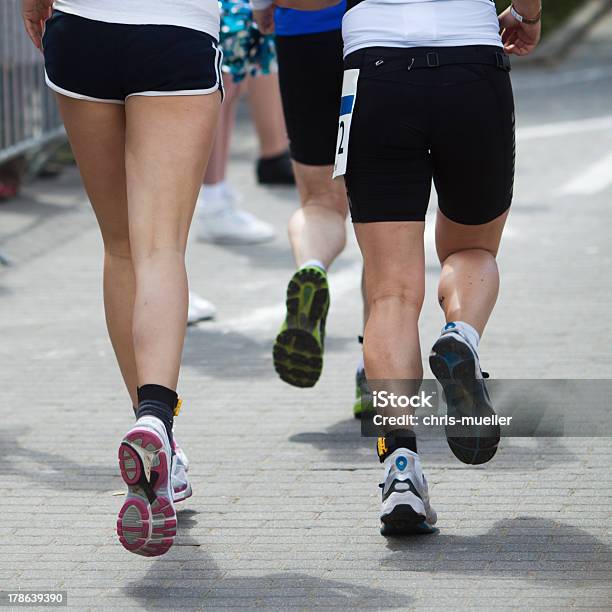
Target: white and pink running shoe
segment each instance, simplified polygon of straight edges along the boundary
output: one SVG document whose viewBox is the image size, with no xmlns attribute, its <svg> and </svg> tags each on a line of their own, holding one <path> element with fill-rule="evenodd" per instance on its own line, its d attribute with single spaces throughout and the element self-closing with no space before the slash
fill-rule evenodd
<svg viewBox="0 0 612 612">
<path fill-rule="evenodd" d="M 188 478 L 189 462 L 183 450 L 178 444 L 175 437 L 173 443 L 174 454 L 173 459 L 171 480 L 173 492 L 173 498 L 175 503 L 183 501 L 192 496 L 192 489 Z"/>
<path fill-rule="evenodd" d="M 174 504 L 174 493 L 172 484 L 173 456 L 165 426 L 158 418 L 146 416 L 139 419 L 125 436 L 119 448 L 119 464 L 122 477 L 128 488 L 127 498 L 120 511 L 117 522 L 117 532 L 120 542 L 128 551 L 145 556 L 158 556 L 167 552 L 173 544 L 177 529 L 177 519 Z"/>
</svg>

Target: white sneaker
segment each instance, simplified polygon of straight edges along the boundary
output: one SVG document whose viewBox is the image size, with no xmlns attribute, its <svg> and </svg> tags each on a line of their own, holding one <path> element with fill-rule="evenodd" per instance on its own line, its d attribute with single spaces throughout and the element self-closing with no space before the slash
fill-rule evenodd
<svg viewBox="0 0 612 612">
<path fill-rule="evenodd" d="M 216 315 L 216 307 L 210 302 L 197 294 L 190 291 L 189 294 L 188 321 L 188 325 L 192 325 L 201 321 L 213 319 Z"/>
<path fill-rule="evenodd" d="M 252 214 L 236 207 L 239 198 L 231 190 L 227 189 L 220 193 L 207 194 L 204 187 L 199 194 L 196 212 L 198 238 L 203 241 L 224 244 L 253 244 L 267 242 L 273 240 L 275 236 L 275 231 L 272 225 L 257 218 Z"/>
<path fill-rule="evenodd" d="M 151 416 L 140 417 L 124 437 L 119 449 L 119 464 L 122 477 L 128 488 L 128 494 L 117 519 L 117 533 L 121 543 L 128 551 L 145 556 L 158 556 L 164 554 L 173 545 L 176 534 L 177 521 L 173 498 L 174 494 L 171 481 L 172 465 L 172 452 L 165 426 L 158 418 Z"/>
<path fill-rule="evenodd" d="M 171 479 L 173 491 L 173 499 L 175 503 L 181 502 L 192 496 L 192 489 L 188 478 L 189 462 L 183 450 L 174 439 L 173 444 L 174 453 Z"/>
<path fill-rule="evenodd" d="M 380 486 L 382 490 L 382 501 L 381 520 L 385 535 L 389 534 L 414 533 L 419 531 L 419 527 L 424 521 L 430 526 L 437 522 L 437 514 L 430 504 L 427 481 L 422 471 L 419 455 L 405 448 L 398 448 L 384 460 L 384 478 Z"/>
</svg>

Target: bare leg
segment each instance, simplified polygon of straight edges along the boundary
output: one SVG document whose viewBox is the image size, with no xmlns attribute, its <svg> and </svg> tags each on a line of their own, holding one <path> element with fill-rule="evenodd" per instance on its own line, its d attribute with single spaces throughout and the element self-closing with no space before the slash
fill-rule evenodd
<svg viewBox="0 0 612 612">
<path fill-rule="evenodd" d="M 236 85 L 230 77 L 225 79 L 225 98 L 219 114 L 219 121 L 215 132 L 214 143 L 204 178 L 204 185 L 212 185 L 225 180 L 226 172 L 228 163 L 231 137 L 234 128 L 237 104 L 244 89 L 243 83 Z"/>
<path fill-rule="evenodd" d="M 495 304 L 499 288 L 499 273 L 495 260 L 508 212 L 489 223 L 476 226 L 455 223 L 438 211 L 436 226 L 436 247 L 442 267 L 438 291 L 438 298 L 445 315 L 446 321 L 463 321 L 473 326 L 481 336 Z"/>
<path fill-rule="evenodd" d="M 323 359 L 325 319 L 329 303 L 329 293 L 327 280 L 324 271 L 310 269 L 300 269 L 295 273 L 287 287 L 287 314 L 282 328 L 276 339 L 273 350 L 274 365 L 281 379 L 296 386 L 313 386 L 321 375 Z M 331 166 L 309 166 L 294 162 L 294 169 L 302 207 L 295 212 L 289 222 L 289 236 L 296 264 L 301 268 L 308 260 L 317 260 L 326 270 L 343 249 L 346 241 L 345 219 L 347 211 L 347 199 L 343 181 L 331 181 Z"/>
<path fill-rule="evenodd" d="M 424 297 L 424 251 L 423 242 L 424 222 L 379 222 L 375 223 L 358 223 L 354 225 L 357 238 L 363 255 L 366 290 L 369 313 L 364 334 L 364 356 L 366 375 L 373 390 L 385 390 L 405 394 L 417 393 L 423 373 L 418 327 L 418 321 Z M 401 409 L 400 413 L 408 413 L 408 409 Z M 393 412 L 389 410 L 384 413 L 389 416 Z"/>
<path fill-rule="evenodd" d="M 361 287 L 363 302 L 363 326 L 365 327 L 369 314 L 368 309 L 368 304 L 366 294 L 366 288 L 365 271 L 366 270 L 362 269 L 361 283 Z"/>
<path fill-rule="evenodd" d="M 369 312 L 364 335 L 364 354 L 367 379 L 417 379 L 422 377 L 422 363 L 419 345 L 418 320 L 424 297 L 424 263 L 423 236 L 424 222 L 380 222 L 355 224 L 355 230 L 364 260 L 366 290 Z"/>
<path fill-rule="evenodd" d="M 310 259 L 319 259 L 327 268 L 342 251 L 346 242 L 346 233 L 345 220 L 348 207 L 344 182 L 340 179 L 332 180 L 332 166 L 308 166 L 294 161 L 294 170 L 302 207 L 295 212 L 289 221 L 289 236 L 295 260 L 298 266 Z"/>
<path fill-rule="evenodd" d="M 260 157 L 264 158 L 275 157 L 288 150 L 288 141 L 277 74 L 270 74 L 248 79 L 248 86 L 249 105 L 253 121 L 259 138 L 260 148 Z"/>
<path fill-rule="evenodd" d="M 131 256 L 128 222 L 124 151 L 125 147 L 125 114 L 123 105 L 108 104 L 82 101 L 58 95 L 58 103 L 83 182 L 97 217 L 104 244 L 104 299 L 107 327 L 121 372 L 133 404 L 137 405 L 136 389 L 137 385 L 136 365 L 132 339 L 132 318 L 135 289 L 135 282 Z"/>
<path fill-rule="evenodd" d="M 136 280 L 133 326 L 134 349 L 140 385 L 153 383 L 176 389 L 187 321 L 188 291 L 184 257 L 190 223 L 211 147 L 220 104 L 220 93 L 210 95 L 154 97 L 136 96 L 129 98 L 126 105 L 126 166 L 130 239 Z"/>
</svg>

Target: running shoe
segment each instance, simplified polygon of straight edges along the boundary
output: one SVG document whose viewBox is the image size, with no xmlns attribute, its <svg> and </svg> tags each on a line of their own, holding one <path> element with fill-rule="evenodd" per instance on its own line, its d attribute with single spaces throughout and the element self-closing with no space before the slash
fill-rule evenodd
<svg viewBox="0 0 612 612">
<path fill-rule="evenodd" d="M 204 188 L 199 196 L 196 211 L 198 230 L 198 238 L 203 241 L 221 244 L 247 245 L 268 242 L 275 238 L 275 231 L 272 225 L 259 219 L 252 214 L 237 207 L 239 200 L 238 196 L 232 191 L 228 189 L 219 194 L 213 195 L 207 195 Z"/>
<path fill-rule="evenodd" d="M 158 556 L 167 552 L 173 544 L 176 535 L 177 519 L 174 505 L 171 479 L 172 469 L 172 451 L 165 426 L 159 419 L 151 416 L 141 417 L 125 436 L 119 448 L 119 464 L 122 477 L 128 488 L 127 497 L 119 513 L 117 524 L 117 532 L 120 542 L 128 551 L 145 556 Z"/>
<path fill-rule="evenodd" d="M 382 490 L 381 535 L 398 535 L 431 533 L 436 530 L 432 527 L 437 521 L 437 514 L 430 504 L 427 481 L 422 471 L 419 455 L 405 448 L 399 448 L 384 459 L 384 479 L 380 486 Z"/>
<path fill-rule="evenodd" d="M 205 320 L 210 320 L 214 318 L 216 314 L 216 307 L 210 302 L 197 294 L 190 291 L 189 294 L 188 317 L 188 325 L 192 325 Z"/>
<path fill-rule="evenodd" d="M 354 405 L 353 407 L 354 417 L 358 419 L 366 418 L 374 415 L 375 411 L 373 405 L 372 394 L 367 382 L 364 367 L 359 367 L 356 372 L 355 378 L 356 380 L 356 393 Z"/>
<path fill-rule="evenodd" d="M 183 501 L 192 496 L 192 489 L 188 478 L 189 462 L 183 450 L 174 439 L 173 442 L 173 458 L 171 480 L 173 492 L 173 499 L 175 503 Z"/>
<path fill-rule="evenodd" d="M 273 358 L 275 370 L 283 381 L 298 387 L 311 387 L 315 385 L 322 372 L 326 316 L 329 308 L 329 291 L 326 272 L 317 266 L 308 266 L 298 270 L 293 276 L 287 288 L 286 309 L 286 318 L 276 339 L 273 349 Z"/>
<path fill-rule="evenodd" d="M 448 416 L 457 419 L 464 417 L 476 417 L 477 422 L 482 417 L 491 417 L 495 414 L 485 383 L 488 374 L 482 372 L 477 354 L 467 338 L 463 336 L 453 323 L 448 323 L 433 347 L 429 357 L 429 361 L 432 372 L 440 383 L 444 392 Z M 452 452 L 463 463 L 474 465 L 488 462 L 496 453 L 500 439 L 500 428 L 498 424 L 491 425 L 471 424 L 462 421 L 461 425 L 446 425 L 447 441 Z"/>
</svg>

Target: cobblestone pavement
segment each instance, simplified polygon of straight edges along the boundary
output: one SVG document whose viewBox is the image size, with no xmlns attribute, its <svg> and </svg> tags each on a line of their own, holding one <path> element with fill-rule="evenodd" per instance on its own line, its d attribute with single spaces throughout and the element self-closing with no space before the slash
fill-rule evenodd
<svg viewBox="0 0 612 612">
<path fill-rule="evenodd" d="M 117 372 L 103 322 L 100 275 L 100 238 L 74 169 L 53 182 L 37 181 L 15 202 L 0 206 L 0 247 L 16 264 L 0 273 L 0 380 L 5 408 L 0 431 L 1 589 L 67 589 L 70 607 L 79 610 L 219 607 L 413 609 L 612 609 L 611 463 L 612 443 L 608 437 L 507 439 L 491 464 L 471 468 L 458 463 L 440 438 L 422 439 L 420 449 L 438 513 L 440 534 L 419 538 L 383 538 L 378 534 L 379 468 L 371 440 L 362 439 L 351 411 L 360 326 L 359 253 L 353 239 L 331 273 L 332 304 L 325 372 L 314 390 L 297 390 L 280 383 L 272 368 L 271 343 L 281 319 L 284 288 L 293 268 L 284 227 L 297 201 L 293 190 L 255 187 L 252 163 L 256 148 L 249 127 L 240 123 L 230 177 L 245 195 L 245 206 L 276 225 L 279 237 L 272 245 L 227 249 L 194 242 L 189 251 L 191 287 L 218 304 L 218 320 L 189 329 L 180 391 L 186 402 L 176 432 L 191 459 L 194 496 L 179 511 L 179 541 L 166 557 L 151 560 L 128 554 L 116 541 L 114 529 L 122 485 L 116 463 L 116 445 L 130 422 L 131 410 Z M 502 289 L 499 304 L 482 343 L 482 364 L 497 378 L 607 378 L 612 368 L 611 320 L 612 134 L 612 16 L 553 73 L 533 69 L 514 72 L 519 131 L 516 199 L 500 258 Z M 427 296 L 421 327 L 425 353 L 443 321 L 434 299 L 437 269 L 429 220 L 427 235 Z"/>
</svg>

